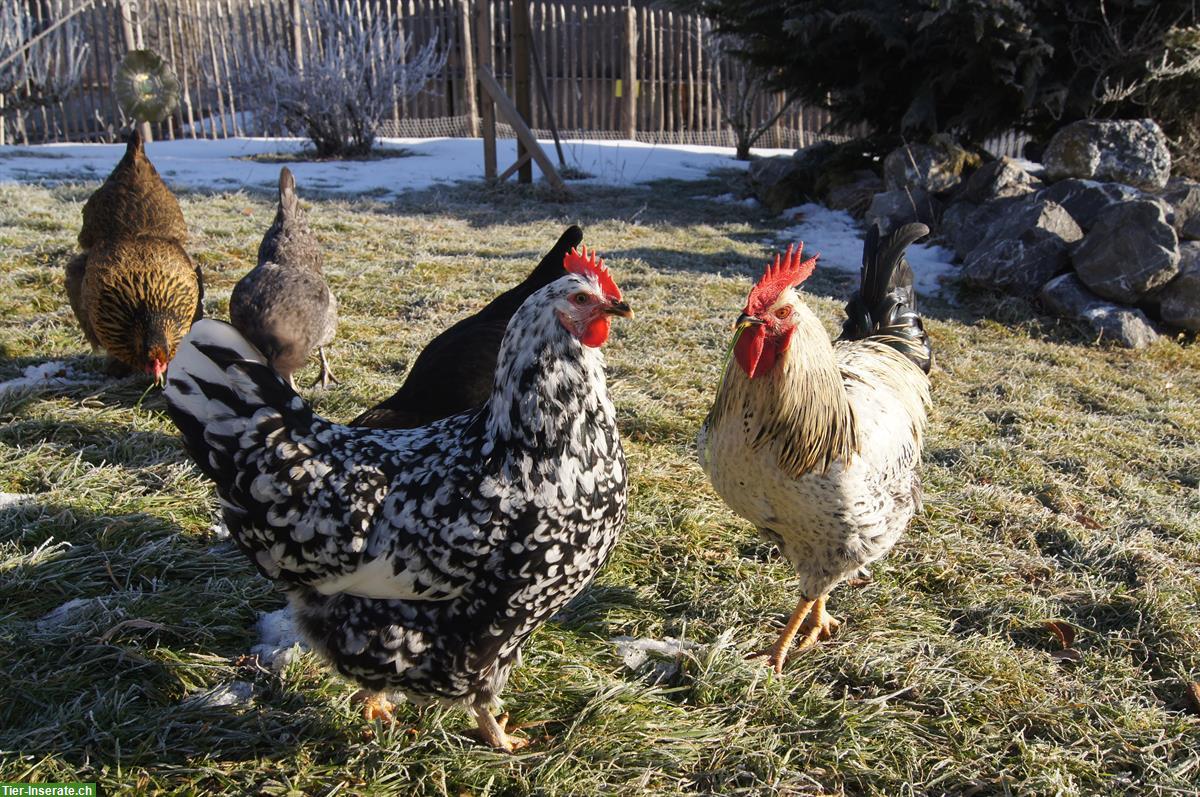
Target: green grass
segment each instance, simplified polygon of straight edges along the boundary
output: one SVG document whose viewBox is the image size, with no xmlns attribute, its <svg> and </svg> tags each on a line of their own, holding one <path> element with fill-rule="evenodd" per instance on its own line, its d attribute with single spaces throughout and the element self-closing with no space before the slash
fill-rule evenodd
<svg viewBox="0 0 1200 797">
<path fill-rule="evenodd" d="M 973 294 L 924 303 L 939 358 L 925 459 L 926 511 L 866 586 L 838 588 L 830 607 L 845 622 L 836 640 L 792 661 L 781 678 L 742 658 L 767 643 L 797 598 L 786 564 L 714 495 L 694 460 L 692 440 L 711 399 L 732 320 L 780 222 L 752 209 L 687 198 L 728 191 L 726 181 L 626 191 L 579 187 L 572 202 L 539 190 L 473 185 L 412 195 L 396 203 L 311 200 L 311 219 L 324 245 L 343 320 L 331 355 L 342 384 L 326 392 L 306 391 L 325 415 L 343 421 L 393 391 L 415 355 L 432 336 L 521 278 L 568 224 L 577 221 L 606 256 L 637 317 L 617 325 L 605 353 L 631 470 L 630 517 L 622 541 L 595 586 L 534 637 L 505 697 L 533 744 L 517 757 L 487 751 L 462 734 L 471 723 L 461 712 L 403 707 L 395 728 L 366 726 L 348 701 L 353 689 L 307 655 L 275 674 L 249 660 L 256 615 L 284 602 L 231 545 L 210 534 L 217 502 L 182 451 L 157 393 L 138 404 L 142 383 L 104 380 L 68 309 L 61 277 L 91 185 L 54 188 L 0 186 L 0 379 L 16 377 L 24 366 L 62 358 L 97 377 L 90 385 L 0 401 L 0 491 L 37 493 L 33 503 L 0 510 L 0 781 L 99 780 L 110 793 L 265 794 L 1192 794 L 1200 774 L 1200 719 L 1189 711 L 1185 690 L 1200 674 L 1200 350 L 1168 339 L 1142 352 L 1092 346 L 1087 331 L 1043 317 L 1023 302 Z M 207 312 L 225 318 L 230 287 L 249 267 L 273 210 L 262 197 L 235 194 L 181 198 L 208 286 Z M 611 637 L 678 637 L 700 644 L 664 682 L 625 668 Z M 188 697 L 236 679 L 254 684 L 249 704 L 214 708 L 183 704 Z M 39 617 L 74 598 L 94 600 L 59 627 L 38 627 Z M 845 296 L 848 276 L 818 269 L 810 293 Z M 1048 619 L 1075 627 L 1077 660 L 1061 658 Z M 839 301 L 812 299 L 832 333 L 841 314 Z"/>
</svg>

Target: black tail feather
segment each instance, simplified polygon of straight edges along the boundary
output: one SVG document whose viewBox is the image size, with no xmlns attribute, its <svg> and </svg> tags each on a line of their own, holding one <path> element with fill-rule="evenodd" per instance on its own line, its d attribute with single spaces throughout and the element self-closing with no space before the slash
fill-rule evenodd
<svg viewBox="0 0 1200 797">
<path fill-rule="evenodd" d="M 912 269 L 904 255 L 908 246 L 929 233 L 929 228 L 923 224 L 914 223 L 901 226 L 884 237 L 878 225 L 872 225 L 865 239 L 860 289 L 846 305 L 847 316 L 840 339 L 848 341 L 878 336 L 904 354 L 928 374 L 933 358 L 931 344 L 917 311 Z"/>
</svg>

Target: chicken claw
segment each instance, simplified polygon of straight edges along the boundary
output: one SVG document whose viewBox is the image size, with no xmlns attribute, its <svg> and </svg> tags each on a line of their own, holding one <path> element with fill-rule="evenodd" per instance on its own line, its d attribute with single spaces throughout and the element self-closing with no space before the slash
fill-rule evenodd
<svg viewBox="0 0 1200 797">
<path fill-rule="evenodd" d="M 789 647 L 800 631 L 804 632 L 796 652 L 802 652 L 814 646 L 821 640 L 829 640 L 840 625 L 840 621 L 825 612 L 826 596 L 821 596 L 815 600 L 801 599 L 786 625 L 772 647 L 749 655 L 746 659 L 765 658 L 765 663 L 773 668 L 777 674 L 782 674 Z"/>
<path fill-rule="evenodd" d="M 385 693 L 360 690 L 352 698 L 353 702 L 361 703 L 363 718 L 368 722 L 379 721 L 389 723 L 395 723 L 393 712 L 395 706 L 387 697 Z"/>
<path fill-rule="evenodd" d="M 527 747 L 530 743 L 528 739 L 511 735 L 507 731 L 509 716 L 507 712 L 495 718 L 487 707 L 477 707 L 472 709 L 478 724 L 478 736 L 485 743 L 493 747 L 512 753 Z"/>
<path fill-rule="evenodd" d="M 329 364 L 325 351 L 325 347 L 318 347 L 318 353 L 320 365 L 320 370 L 317 382 L 322 388 L 328 388 L 331 383 L 336 384 L 340 384 L 340 380 L 334 375 Z"/>
</svg>

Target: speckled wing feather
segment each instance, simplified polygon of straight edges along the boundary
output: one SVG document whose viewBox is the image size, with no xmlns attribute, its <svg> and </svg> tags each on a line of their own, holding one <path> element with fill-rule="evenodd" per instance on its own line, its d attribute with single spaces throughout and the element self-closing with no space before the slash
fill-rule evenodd
<svg viewBox="0 0 1200 797">
<path fill-rule="evenodd" d="M 374 598 L 438 600 L 458 594 L 494 545 L 470 525 L 490 518 L 487 506 L 462 506 L 456 486 L 479 479 L 478 437 L 468 431 L 472 418 L 462 415 L 432 428 L 390 437 L 331 423 L 316 416 L 231 327 L 214 321 L 203 321 L 181 347 L 172 365 L 168 388 L 177 397 L 169 402 L 170 412 L 198 465 L 217 485 L 232 536 L 266 576 L 326 593 L 339 592 Z"/>
</svg>

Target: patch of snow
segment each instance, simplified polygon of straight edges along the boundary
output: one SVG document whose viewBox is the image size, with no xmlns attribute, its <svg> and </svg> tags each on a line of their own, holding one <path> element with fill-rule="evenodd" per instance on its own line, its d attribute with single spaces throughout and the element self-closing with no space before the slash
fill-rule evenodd
<svg viewBox="0 0 1200 797">
<path fill-rule="evenodd" d="M 78 384 L 87 381 L 78 377 L 66 362 L 52 361 L 36 365 L 32 365 L 25 368 L 21 377 L 0 382 L 0 398 L 22 393 L 33 392 Z"/>
<path fill-rule="evenodd" d="M 654 658 L 658 659 L 649 675 L 651 682 L 658 683 L 668 680 L 678 672 L 680 659 L 701 646 L 697 643 L 666 637 L 661 640 L 649 638 L 634 638 L 626 636 L 618 636 L 608 640 L 616 645 L 617 651 L 626 667 L 632 671 L 637 671 Z"/>
<path fill-rule="evenodd" d="M 804 242 L 806 254 L 821 254 L 817 268 L 831 268 L 856 275 L 861 272 L 864 232 L 860 223 L 845 211 L 830 209 L 820 204 L 810 203 L 785 210 L 782 216 L 798 221 L 796 225 L 778 232 L 776 237 L 786 244 Z M 912 244 L 908 250 L 908 259 L 913 270 L 918 302 L 922 296 L 941 295 L 943 277 L 957 275 L 959 268 L 953 264 L 954 252 L 938 245 Z"/>
<path fill-rule="evenodd" d="M 414 156 L 364 161 L 288 162 L 302 194 L 308 189 L 351 195 L 394 196 L 405 191 L 464 181 L 479 181 L 483 176 L 481 139 L 437 138 L 379 138 L 379 146 L 408 149 Z M 270 192 L 277 190 L 280 164 L 246 160 L 251 156 L 268 153 L 299 153 L 305 149 L 307 139 L 232 138 L 220 140 L 189 140 L 157 141 L 146 145 L 148 155 L 171 188 L 229 191 L 249 189 Z M 697 180 L 706 178 L 716 168 L 747 169 L 748 162 L 735 160 L 733 148 L 692 145 L 667 145 L 628 141 L 601 141 L 563 140 L 571 166 L 594 176 L 568 182 L 575 190 L 590 185 L 628 186 L 663 179 Z M 108 174 L 123 155 L 124 144 L 47 144 L 17 148 L 0 146 L 0 182 L 59 183 L 99 179 Z M 497 141 L 497 158 L 502 164 L 516 159 L 516 140 L 504 139 Z"/>
<path fill-rule="evenodd" d="M 188 697 L 181 701 L 181 705 L 190 708 L 210 708 L 243 705 L 251 701 L 254 693 L 254 688 L 251 683 L 243 681 L 234 681 L 218 685 L 212 688 Z"/>
<path fill-rule="evenodd" d="M 706 199 L 713 202 L 725 204 L 736 204 L 751 208 L 760 207 L 760 202 L 754 197 L 739 198 L 735 193 L 725 193 L 720 195 L 705 197 L 706 196 L 694 197 L 697 199 Z"/>
<path fill-rule="evenodd" d="M 219 540 L 225 540 L 230 538 L 231 534 L 223 519 L 218 519 L 209 527 L 209 533 L 214 535 Z"/>
<path fill-rule="evenodd" d="M 256 626 L 261 642 L 251 647 L 251 654 L 256 655 L 262 664 L 276 671 L 282 670 L 299 654 L 310 649 L 300 636 L 291 608 L 288 606 L 273 612 L 260 614 Z"/>
<path fill-rule="evenodd" d="M 75 598 L 69 600 L 47 613 L 36 621 L 35 626 L 39 632 L 47 632 L 52 631 L 64 625 L 84 611 L 98 605 L 103 607 L 103 601 L 98 598 Z"/>
<path fill-rule="evenodd" d="M 16 493 L 0 492 L 0 509 L 22 505 L 35 498 L 35 494 Z"/>
</svg>

